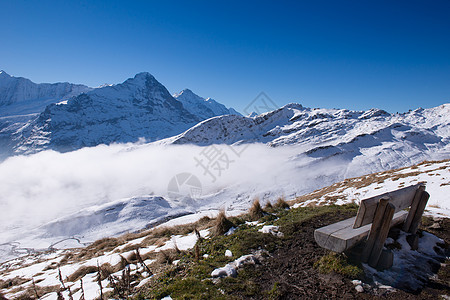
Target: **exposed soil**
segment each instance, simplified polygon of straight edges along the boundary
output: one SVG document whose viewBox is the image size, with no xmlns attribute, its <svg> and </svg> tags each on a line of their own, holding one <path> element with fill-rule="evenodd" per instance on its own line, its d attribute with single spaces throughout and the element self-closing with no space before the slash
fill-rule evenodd
<svg viewBox="0 0 450 300">
<path fill-rule="evenodd" d="M 280 299 L 371 299 L 380 297 L 384 299 L 435 299 L 444 294 L 450 294 L 449 283 L 449 266 L 442 267 L 439 273 L 439 279 L 431 280 L 417 296 L 403 291 L 389 292 L 383 289 L 374 289 L 371 294 L 367 293 L 358 293 L 350 279 L 336 273 L 322 274 L 312 265 L 329 251 L 318 246 L 314 240 L 313 233 L 315 229 L 351 217 L 351 213 L 343 212 L 338 213 L 327 214 L 314 218 L 301 224 L 295 224 L 295 233 L 293 239 L 285 240 L 273 254 L 259 265 L 251 267 L 256 274 L 256 282 L 261 292 L 258 296 L 250 299 L 265 299 L 269 298 Z M 438 220 L 439 225 L 434 225 L 435 229 L 427 230 L 445 240 L 448 248 L 450 233 L 450 219 Z M 427 220 L 423 227 L 427 229 L 437 222 Z M 241 295 L 237 292 L 237 297 L 248 298 Z"/>
</svg>

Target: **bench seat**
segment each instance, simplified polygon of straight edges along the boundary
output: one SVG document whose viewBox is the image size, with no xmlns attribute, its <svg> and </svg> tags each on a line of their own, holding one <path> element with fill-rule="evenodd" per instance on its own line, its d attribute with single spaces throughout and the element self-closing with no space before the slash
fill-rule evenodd
<svg viewBox="0 0 450 300">
<path fill-rule="evenodd" d="M 369 234 L 372 224 L 368 224 L 357 228 L 353 228 L 356 217 L 352 217 L 352 218 L 341 221 L 315 230 L 314 237 L 319 246 L 332 251 L 340 253 L 346 251 L 365 239 Z M 404 222 L 408 214 L 409 213 L 403 210 L 394 214 L 390 227 L 397 225 Z"/>
</svg>

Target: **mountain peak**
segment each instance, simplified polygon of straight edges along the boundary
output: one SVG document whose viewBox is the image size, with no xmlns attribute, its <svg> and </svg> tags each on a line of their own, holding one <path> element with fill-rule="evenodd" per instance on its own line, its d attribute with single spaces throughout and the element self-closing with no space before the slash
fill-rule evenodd
<svg viewBox="0 0 450 300">
<path fill-rule="evenodd" d="M 11 76 L 3 70 L 0 70 L 0 78 L 10 78 Z"/>
<path fill-rule="evenodd" d="M 141 73 L 137 73 L 134 78 L 136 79 L 139 78 L 145 78 L 149 77 L 153 78 L 155 77 L 148 72 L 139 72 Z"/>
<path fill-rule="evenodd" d="M 142 73 L 138 73 L 132 78 L 127 79 L 123 84 L 125 84 L 125 86 L 129 85 L 138 86 L 145 86 L 150 82 L 151 85 L 156 85 L 160 84 L 155 78 L 154 76 L 147 72 L 140 72 Z"/>
<path fill-rule="evenodd" d="M 181 92 L 177 93 L 176 93 L 172 96 L 176 98 L 182 95 L 185 96 L 190 96 L 188 97 L 196 96 L 201 98 L 201 97 L 197 95 L 191 90 L 187 88 L 185 90 L 184 88 Z"/>
<path fill-rule="evenodd" d="M 195 94 L 193 91 L 187 88 L 185 89 L 183 89 L 181 93 L 186 93 Z"/>
</svg>

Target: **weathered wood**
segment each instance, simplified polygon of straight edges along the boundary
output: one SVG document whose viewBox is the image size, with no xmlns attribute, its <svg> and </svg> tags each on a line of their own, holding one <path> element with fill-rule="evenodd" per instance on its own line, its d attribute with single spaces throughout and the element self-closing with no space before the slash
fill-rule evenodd
<svg viewBox="0 0 450 300">
<path fill-rule="evenodd" d="M 356 228 L 369 224 L 372 222 L 379 199 L 386 197 L 390 197 L 390 203 L 394 205 L 395 209 L 395 213 L 410 206 L 412 202 L 417 189 L 419 188 L 420 184 L 411 186 L 407 187 L 394 191 L 372 197 L 361 201 L 359 209 L 356 217 L 355 222 L 353 227 Z"/>
<path fill-rule="evenodd" d="M 406 220 L 403 226 L 403 231 L 408 232 L 409 232 L 410 227 L 412 222 L 421 198 L 423 191 L 425 191 L 425 185 L 420 185 L 422 186 L 419 186 L 415 193 L 414 198 L 412 202 L 410 210 Z"/>
<path fill-rule="evenodd" d="M 314 237 L 318 245 L 326 249 L 336 252 L 341 253 L 348 249 L 349 249 L 365 239 L 369 233 L 371 226 L 371 224 L 354 229 L 353 226 L 356 216 L 315 230 Z M 392 227 L 401 223 L 406 219 L 408 212 L 404 211 L 400 211 L 395 213 L 390 226 Z"/>
<path fill-rule="evenodd" d="M 378 204 L 368 237 L 366 242 L 365 247 L 361 256 L 361 261 L 363 262 L 367 262 L 369 258 L 376 239 L 380 231 L 385 210 L 389 201 L 389 197 L 385 197 L 380 199 Z"/>
<path fill-rule="evenodd" d="M 411 248 L 411 250 L 416 250 L 418 249 L 418 245 L 419 239 L 417 234 L 411 234 L 407 236 L 406 239 Z"/>
<path fill-rule="evenodd" d="M 388 203 L 386 207 L 384 212 L 382 224 L 377 236 L 370 255 L 368 262 L 370 266 L 375 268 L 377 266 L 383 247 L 391 226 L 391 221 L 393 217 L 395 211 L 395 207 L 392 203 Z"/>
<path fill-rule="evenodd" d="M 380 256 L 377 266 L 378 271 L 379 270 L 383 270 L 388 269 L 393 266 L 393 260 L 394 256 L 392 250 L 387 249 L 383 249 Z"/>
<path fill-rule="evenodd" d="M 416 234 L 419 225 L 421 221 L 421 218 L 425 209 L 427 203 L 430 196 L 428 192 L 425 191 L 421 193 L 421 198 L 416 211 L 415 213 L 408 232 L 414 234 Z"/>
</svg>

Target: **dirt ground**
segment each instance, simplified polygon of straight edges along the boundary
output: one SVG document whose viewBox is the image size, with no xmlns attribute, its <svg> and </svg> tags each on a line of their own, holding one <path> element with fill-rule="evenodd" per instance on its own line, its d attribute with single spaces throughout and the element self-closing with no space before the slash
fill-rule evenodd
<svg viewBox="0 0 450 300">
<path fill-rule="evenodd" d="M 286 241 L 274 252 L 272 257 L 265 260 L 259 265 L 252 267 L 256 273 L 257 283 L 261 291 L 260 295 L 266 295 L 256 299 L 267 298 L 268 292 L 272 299 L 280 299 L 372 299 L 380 297 L 384 299 L 435 299 L 444 294 L 450 294 L 449 283 L 449 266 L 441 267 L 439 274 L 439 279 L 431 280 L 419 294 L 415 295 L 401 291 L 387 293 L 386 290 L 374 290 L 369 293 L 358 293 L 350 280 L 339 274 L 334 273 L 328 274 L 321 274 L 313 266 L 315 261 L 329 252 L 318 246 L 314 240 L 313 233 L 315 229 L 352 216 L 345 213 L 338 214 L 328 214 L 317 217 L 298 225 L 295 231 L 295 238 Z M 450 219 L 424 222 L 424 229 L 446 240 L 447 250 L 450 240 Z M 270 292 L 276 285 L 276 293 L 270 294 Z"/>
</svg>

